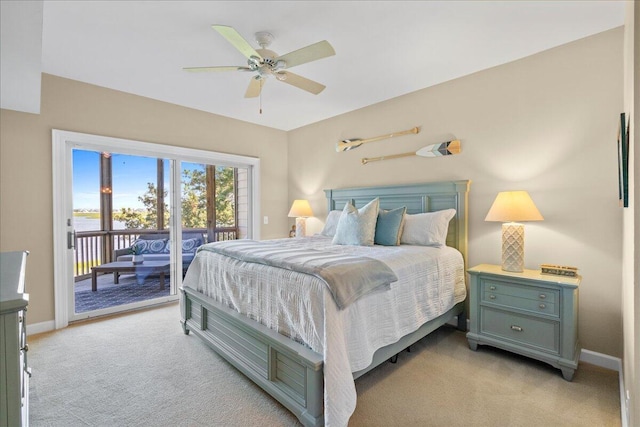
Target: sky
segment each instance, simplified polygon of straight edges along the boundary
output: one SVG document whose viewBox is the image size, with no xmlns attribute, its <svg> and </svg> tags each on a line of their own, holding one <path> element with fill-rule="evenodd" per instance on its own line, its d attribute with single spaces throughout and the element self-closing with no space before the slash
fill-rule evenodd
<svg viewBox="0 0 640 427">
<path fill-rule="evenodd" d="M 148 187 L 146 183 L 151 182 L 155 184 L 157 177 L 157 158 L 135 156 L 112 153 L 113 194 L 113 211 L 128 207 L 136 209 L 145 207 L 137 198 L 147 192 Z M 99 209 L 100 181 L 99 152 L 73 149 L 73 209 Z M 169 160 L 164 160 L 165 189 L 169 189 Z M 193 169 L 199 166 L 191 163 L 182 163 L 183 168 Z"/>
</svg>

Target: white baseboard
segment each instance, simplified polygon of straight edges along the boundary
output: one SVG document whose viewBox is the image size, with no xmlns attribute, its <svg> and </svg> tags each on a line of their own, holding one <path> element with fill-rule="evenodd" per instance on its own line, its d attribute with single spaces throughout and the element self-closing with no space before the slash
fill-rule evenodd
<svg viewBox="0 0 640 427">
<path fill-rule="evenodd" d="M 629 427 L 629 406 L 628 408 L 629 401 L 628 397 L 625 390 L 626 390 L 623 372 L 622 368 L 619 372 L 620 395 L 621 409 L 621 427 Z"/>
<path fill-rule="evenodd" d="M 618 372 L 622 372 L 622 362 L 620 358 L 615 357 L 600 353 L 584 349 L 582 349 L 579 360 L 583 362 L 591 364 Z"/>
<path fill-rule="evenodd" d="M 55 328 L 55 321 L 51 320 L 52 321 L 40 322 L 42 323 L 28 324 L 27 327 L 27 335 L 33 335 L 46 332 L 53 331 Z"/>
</svg>

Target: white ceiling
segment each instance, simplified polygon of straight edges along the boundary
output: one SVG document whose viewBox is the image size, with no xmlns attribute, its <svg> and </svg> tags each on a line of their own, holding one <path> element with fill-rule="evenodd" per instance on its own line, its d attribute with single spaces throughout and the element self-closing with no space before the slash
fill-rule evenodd
<svg viewBox="0 0 640 427">
<path fill-rule="evenodd" d="M 494 66 L 622 25 L 624 21 L 624 2 L 618 1 L 343 1 L 214 1 L 47 1 L 43 11 L 42 71 L 48 73 L 283 130 L 290 130 Z M 212 28 L 212 23 L 233 26 L 255 47 L 254 32 L 267 30 L 276 37 L 270 48 L 281 55 L 322 40 L 329 40 L 337 55 L 292 68 L 292 72 L 327 85 L 322 93 L 314 95 L 273 79 L 267 80 L 262 93 L 262 114 L 258 113 L 260 98 L 243 98 L 251 76 L 243 72 L 189 73 L 182 70 L 184 66 L 246 65 L 246 59 Z"/>
</svg>

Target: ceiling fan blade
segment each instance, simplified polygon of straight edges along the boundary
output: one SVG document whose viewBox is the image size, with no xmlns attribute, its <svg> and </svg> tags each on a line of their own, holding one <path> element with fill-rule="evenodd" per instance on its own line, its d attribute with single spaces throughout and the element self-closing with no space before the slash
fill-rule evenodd
<svg viewBox="0 0 640 427">
<path fill-rule="evenodd" d="M 245 94 L 245 98 L 250 98 L 257 97 L 260 95 L 262 87 L 264 83 L 264 79 L 262 78 L 252 77 L 249 85 Z"/>
<path fill-rule="evenodd" d="M 184 67 L 183 70 L 193 72 L 207 72 L 228 71 L 251 71 L 250 67 L 240 66 L 211 66 L 209 67 Z"/>
<path fill-rule="evenodd" d="M 309 62 L 324 58 L 330 56 L 335 55 L 335 51 L 331 45 L 325 40 L 320 42 L 319 42 L 286 54 L 275 59 L 277 60 L 283 60 L 286 64 L 286 68 L 289 68 Z"/>
<path fill-rule="evenodd" d="M 250 44 L 233 28 L 229 26 L 217 25 L 212 25 L 212 28 L 218 32 L 238 50 L 247 58 L 256 57 L 262 59 L 262 58 Z"/>
<path fill-rule="evenodd" d="M 277 80 L 281 81 L 317 95 L 324 90 L 326 86 L 319 83 L 287 71 L 282 71 L 277 74 L 285 78 L 277 78 Z"/>
</svg>

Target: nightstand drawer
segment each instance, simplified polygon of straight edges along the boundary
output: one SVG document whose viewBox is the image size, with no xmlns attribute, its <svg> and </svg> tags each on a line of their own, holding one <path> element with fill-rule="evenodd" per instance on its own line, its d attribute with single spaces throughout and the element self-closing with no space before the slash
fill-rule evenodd
<svg viewBox="0 0 640 427">
<path fill-rule="evenodd" d="M 525 346 L 537 348 L 548 352 L 559 353 L 559 322 L 548 320 L 532 318 L 487 307 L 480 307 L 481 315 L 480 333 L 497 337 L 501 339 L 506 339 Z"/>
<path fill-rule="evenodd" d="M 512 283 L 508 283 L 495 280 L 483 279 L 481 282 L 482 293 L 489 291 L 500 294 L 513 296 L 552 303 L 555 304 L 559 301 L 559 291 L 542 287 L 538 287 L 527 284 L 528 285 L 520 285 Z"/>
<path fill-rule="evenodd" d="M 514 308 L 529 311 L 534 314 L 539 313 L 556 316 L 557 318 L 559 315 L 559 309 L 557 304 L 541 299 L 533 299 L 516 296 L 501 294 L 494 291 L 486 291 L 482 296 L 482 302 L 498 305 L 508 308 Z"/>
</svg>

